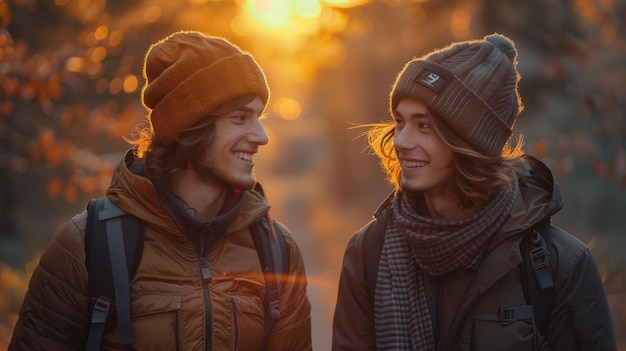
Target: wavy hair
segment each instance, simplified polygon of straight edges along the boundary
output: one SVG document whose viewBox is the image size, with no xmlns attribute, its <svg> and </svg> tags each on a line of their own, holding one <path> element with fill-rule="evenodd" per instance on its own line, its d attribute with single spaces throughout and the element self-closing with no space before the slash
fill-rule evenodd
<svg viewBox="0 0 626 351">
<path fill-rule="evenodd" d="M 461 197 L 461 205 L 466 209 L 477 203 L 486 202 L 496 193 L 502 189 L 512 191 L 516 181 L 515 171 L 523 168 L 522 162 L 523 150 L 523 135 L 518 137 L 515 146 L 511 146 L 510 142 L 506 144 L 501 154 L 495 157 L 489 157 L 475 151 L 454 132 L 441 118 L 429 112 L 435 131 L 452 150 L 454 155 L 453 160 L 455 170 L 452 183 Z M 362 134 L 366 138 L 370 149 L 379 159 L 381 165 L 387 176 L 387 180 L 394 186 L 396 191 L 400 190 L 401 172 L 401 166 L 394 148 L 395 125 L 394 121 L 360 125 L 370 129 Z"/>
<path fill-rule="evenodd" d="M 144 171 L 147 178 L 157 184 L 169 186 L 174 179 L 191 167 L 200 163 L 214 138 L 215 132 L 215 121 L 217 117 L 238 109 L 245 105 L 254 99 L 256 95 L 252 94 L 246 94 L 223 104 L 208 115 L 190 127 L 182 131 L 177 137 L 173 145 L 165 146 L 156 141 L 153 129 L 149 127 L 136 130 L 134 138 L 125 138 L 133 147 L 136 157 L 144 160 Z"/>
</svg>

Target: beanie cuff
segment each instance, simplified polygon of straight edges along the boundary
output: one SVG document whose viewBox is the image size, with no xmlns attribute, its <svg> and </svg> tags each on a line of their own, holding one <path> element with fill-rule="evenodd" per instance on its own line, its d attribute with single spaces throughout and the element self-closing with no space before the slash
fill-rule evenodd
<svg viewBox="0 0 626 351">
<path fill-rule="evenodd" d="M 260 97 L 265 106 L 269 97 L 269 89 L 266 82 L 265 76 L 254 59 L 248 54 L 230 56 L 220 59 L 213 64 L 198 71 L 165 95 L 162 99 L 150 112 L 150 118 L 157 142 L 167 146 L 173 144 L 177 136 L 185 129 L 198 122 L 223 104 L 240 96 L 252 93 Z M 164 77 L 158 77 L 155 82 Z M 146 89 L 150 89 L 149 85 Z"/>
</svg>

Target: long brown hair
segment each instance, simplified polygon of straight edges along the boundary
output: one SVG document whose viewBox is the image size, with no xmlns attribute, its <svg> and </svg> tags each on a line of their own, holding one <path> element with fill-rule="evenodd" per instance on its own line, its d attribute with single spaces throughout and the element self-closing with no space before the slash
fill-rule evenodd
<svg viewBox="0 0 626 351">
<path fill-rule="evenodd" d="M 240 108 L 254 99 L 257 95 L 251 94 L 246 94 L 223 104 L 197 123 L 182 131 L 177 137 L 173 145 L 167 146 L 158 143 L 154 137 L 154 131 L 149 127 L 137 130 L 135 138 L 124 138 L 131 144 L 137 157 L 145 160 L 145 170 L 146 177 L 156 183 L 169 186 L 175 177 L 201 161 L 214 138 L 215 132 L 215 121 L 217 117 Z"/>
<path fill-rule="evenodd" d="M 489 157 L 476 152 L 465 142 L 439 117 L 429 112 L 436 132 L 441 138 L 454 152 L 454 161 L 455 170 L 452 183 L 456 188 L 461 197 L 461 204 L 464 208 L 468 208 L 477 203 L 488 201 L 494 194 L 502 189 L 512 190 L 515 185 L 516 179 L 514 172 L 522 167 L 521 157 L 525 154 L 522 149 L 524 138 L 520 135 L 516 142 L 515 146 L 511 146 L 510 142 L 506 144 L 501 154 L 495 157 Z M 389 121 L 359 126 L 370 128 L 363 134 L 367 139 L 368 145 L 374 154 L 378 156 L 381 165 L 387 176 L 387 180 L 394 186 L 396 191 L 400 189 L 401 173 L 401 167 L 394 147 L 395 127 L 395 121 Z"/>
</svg>

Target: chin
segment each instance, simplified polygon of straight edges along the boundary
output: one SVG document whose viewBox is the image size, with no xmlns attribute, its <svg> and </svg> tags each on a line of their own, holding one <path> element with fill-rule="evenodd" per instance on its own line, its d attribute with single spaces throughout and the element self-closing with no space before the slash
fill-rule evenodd
<svg viewBox="0 0 626 351">
<path fill-rule="evenodd" d="M 419 193 L 425 191 L 424 187 L 414 184 L 409 183 L 411 182 L 406 182 L 402 181 L 400 185 L 400 189 L 404 192 L 411 193 Z"/>
<path fill-rule="evenodd" d="M 403 179 L 401 179 L 400 185 L 400 189 L 404 192 L 415 192 L 419 191 L 419 189 L 411 184 L 410 182 Z"/>
<path fill-rule="evenodd" d="M 257 180 L 253 177 L 251 177 L 247 179 L 234 179 L 228 184 L 234 188 L 242 190 L 249 190 L 253 188 Z"/>
</svg>

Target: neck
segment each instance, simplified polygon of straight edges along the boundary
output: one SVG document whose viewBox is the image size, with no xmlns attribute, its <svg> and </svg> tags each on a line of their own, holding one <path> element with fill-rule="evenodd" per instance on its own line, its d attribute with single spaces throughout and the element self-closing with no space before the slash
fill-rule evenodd
<svg viewBox="0 0 626 351">
<path fill-rule="evenodd" d="M 424 193 L 424 200 L 429 213 L 432 218 L 452 221 L 461 220 L 469 217 L 479 211 L 482 205 L 477 203 L 468 208 L 462 206 L 462 202 L 458 197 L 447 194 L 436 194 Z"/>
<path fill-rule="evenodd" d="M 174 182 L 171 189 L 176 196 L 182 200 L 184 206 L 190 214 L 200 220 L 206 220 L 215 217 L 222 207 L 227 196 L 228 189 L 227 185 L 201 181 L 195 172 L 187 171 Z"/>
</svg>

